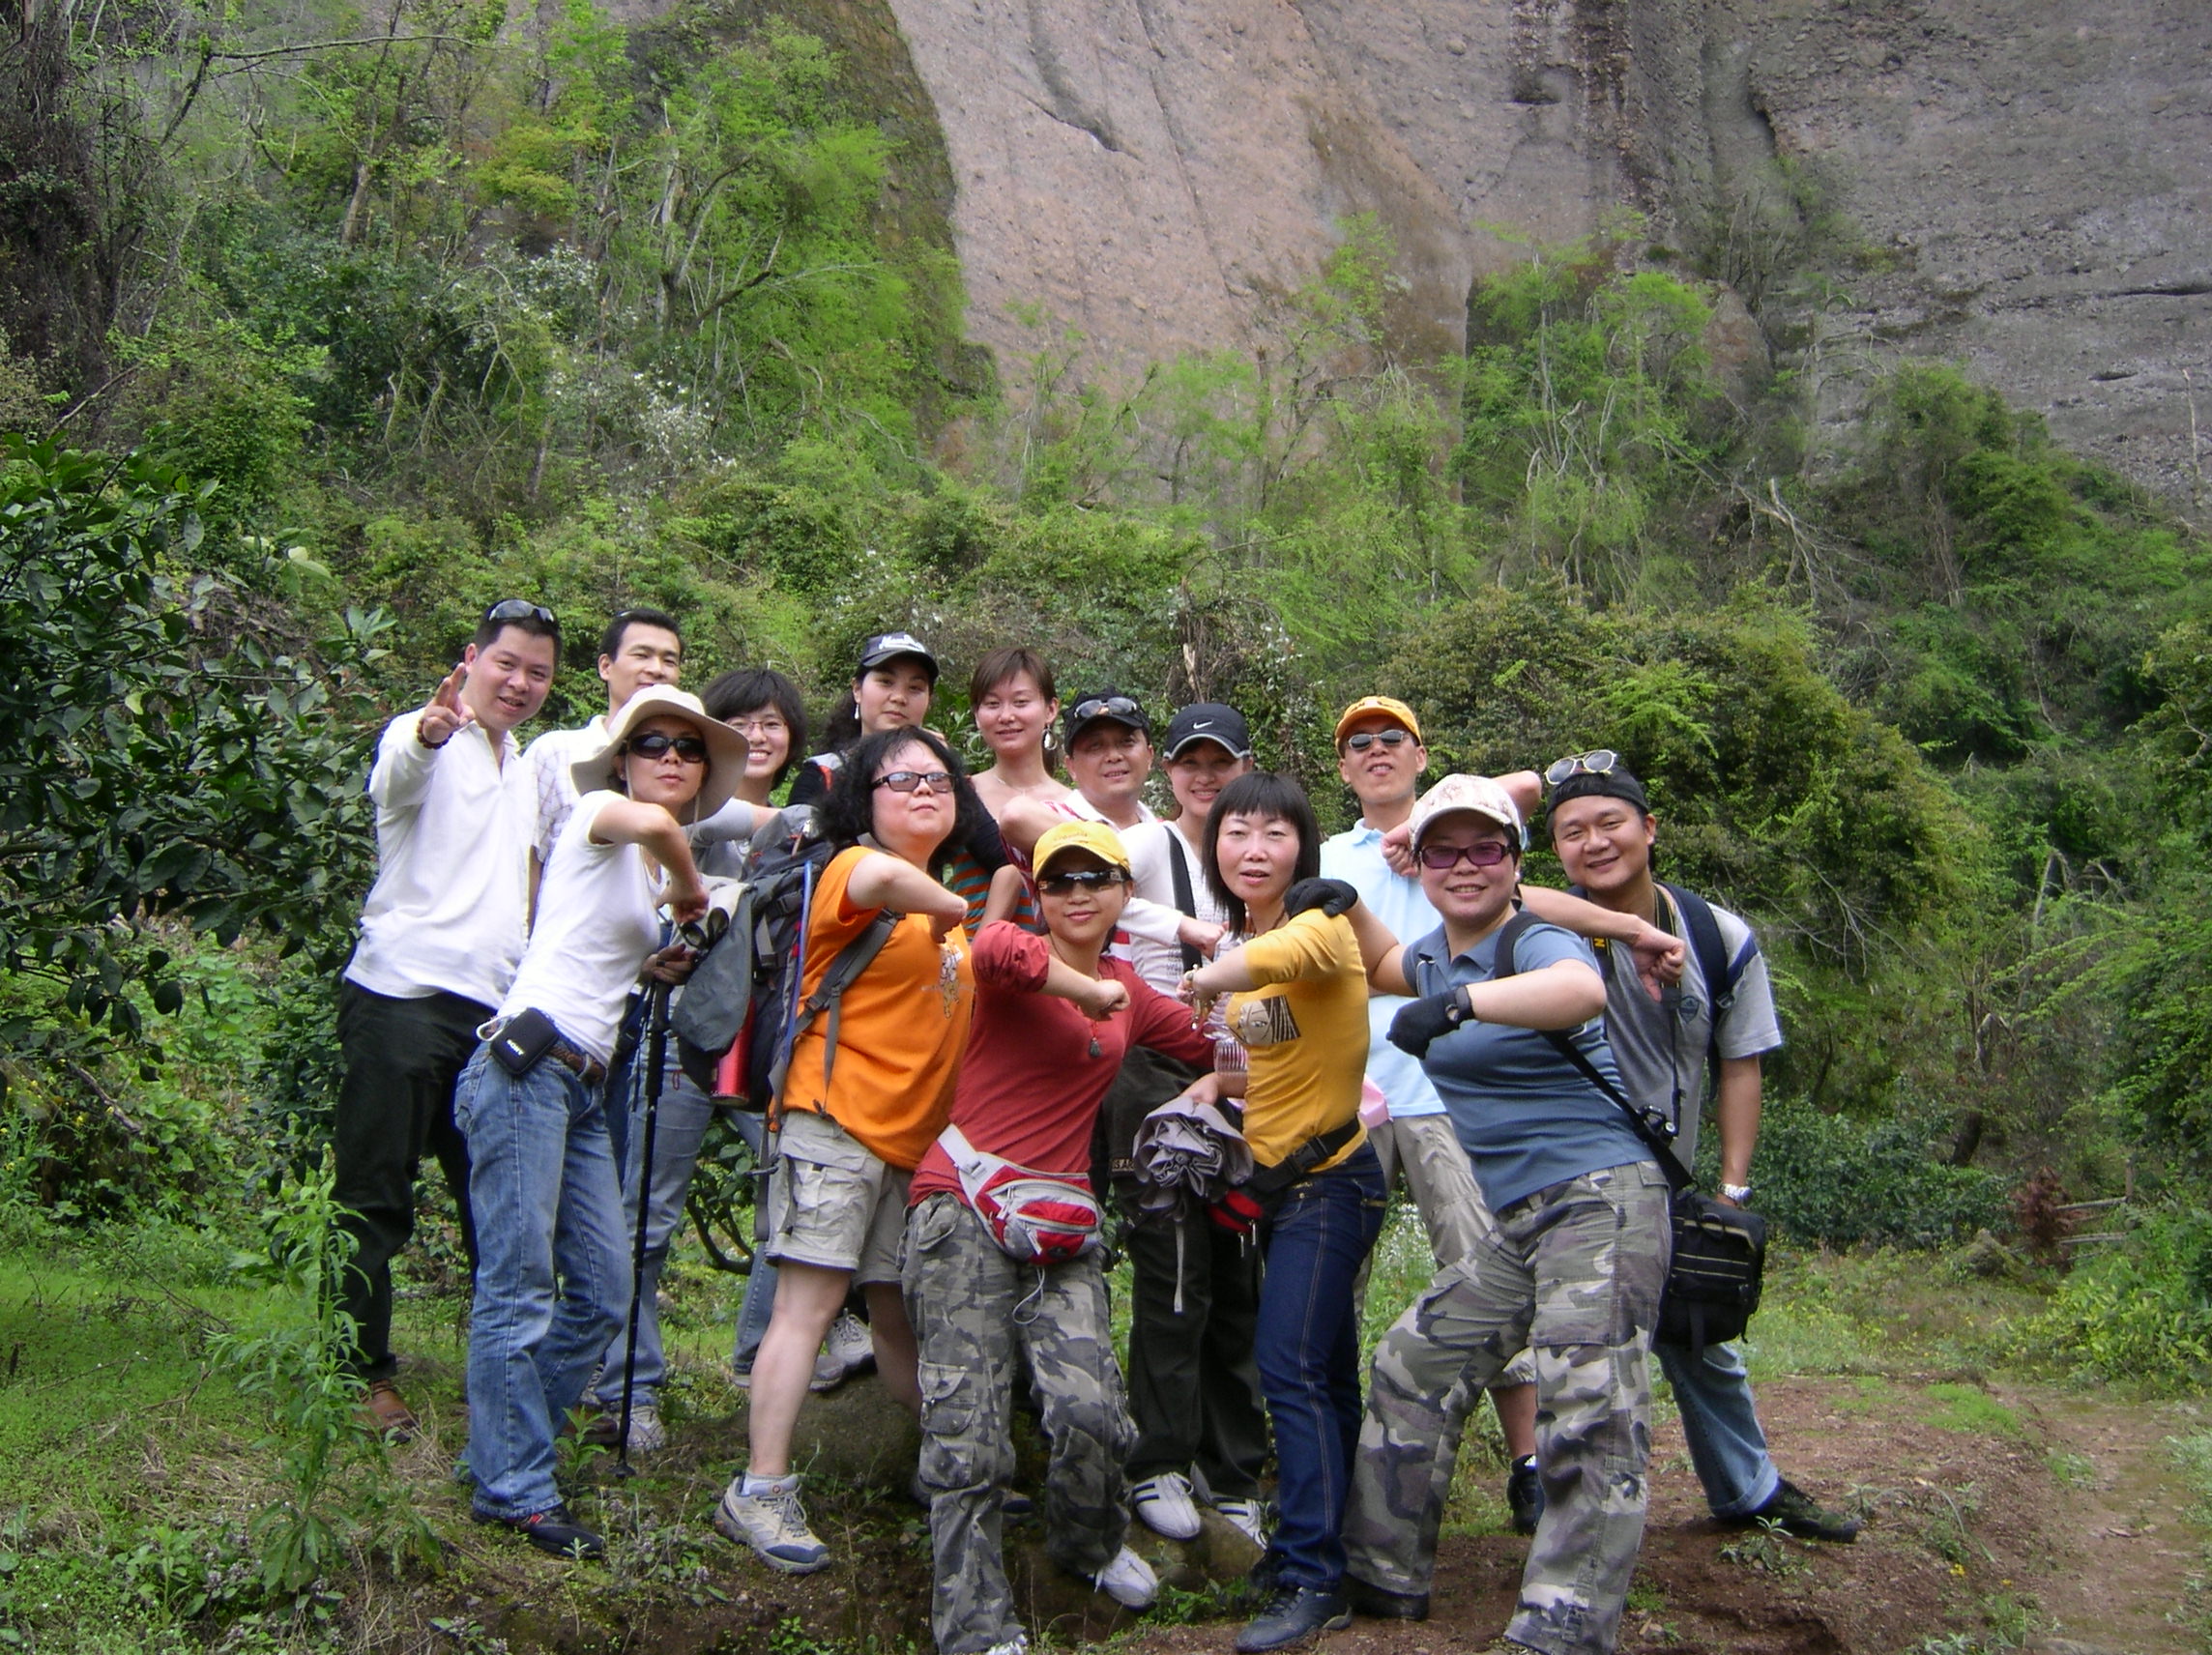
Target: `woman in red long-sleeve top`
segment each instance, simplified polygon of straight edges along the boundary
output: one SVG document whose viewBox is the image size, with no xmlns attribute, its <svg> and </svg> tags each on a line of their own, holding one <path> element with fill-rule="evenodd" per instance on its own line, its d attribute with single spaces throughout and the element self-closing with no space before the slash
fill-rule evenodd
<svg viewBox="0 0 2212 1655">
<path fill-rule="evenodd" d="M 941 1655 L 1019 1650 L 1026 1641 L 1002 1561 L 1000 1502 L 1015 1463 L 1009 1422 L 1017 1346 L 1028 1358 L 1050 1452 L 1043 1506 L 1048 1554 L 1128 1607 L 1149 1606 L 1158 1587 L 1150 1569 L 1122 1544 L 1129 1518 L 1122 1465 L 1133 1438 L 1112 1343 L 1102 1262 L 1095 1248 L 1056 1263 L 1021 1262 L 1002 1245 L 964 1184 L 995 1158 L 1078 1193 L 1090 1193 L 1091 1146 L 1098 1108 L 1129 1046 L 1141 1044 L 1202 1066 L 1211 1061 L 1211 1042 L 1194 1029 L 1188 1009 L 1150 988 L 1127 964 L 1102 955 L 1129 894 L 1129 864 L 1118 834 L 1102 824 L 1075 820 L 1052 828 L 1038 840 L 1034 861 L 1045 937 L 1004 921 L 985 926 L 974 941 L 975 1011 L 946 1134 L 924 1154 L 913 1176 L 902 1288 L 917 1340 L 924 1437 L 919 1478 L 930 1494 L 936 1584 L 933 1629 Z"/>
</svg>

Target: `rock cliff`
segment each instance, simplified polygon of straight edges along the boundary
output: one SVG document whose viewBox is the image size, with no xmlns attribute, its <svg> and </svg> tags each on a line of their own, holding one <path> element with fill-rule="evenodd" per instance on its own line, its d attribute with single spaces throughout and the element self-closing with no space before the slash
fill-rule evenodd
<svg viewBox="0 0 2212 1655">
<path fill-rule="evenodd" d="M 1775 339 L 1819 338 L 1823 405 L 1833 413 L 1895 352 L 1949 356 L 2048 416 L 2061 437 L 2176 497 L 2201 496 L 2201 450 L 2192 450 L 2194 392 L 2212 391 L 2212 7 L 2196 0 L 792 0 L 772 8 L 857 48 L 897 84 L 879 88 L 927 163 L 910 183 L 935 205 L 945 191 L 969 287 L 972 334 L 1003 357 L 1036 347 L 1038 313 L 1078 328 L 1100 354 L 1127 362 L 1246 340 L 1267 298 L 1307 278 L 1345 217 L 1373 212 L 1396 236 L 1401 282 L 1389 320 L 1406 346 L 1427 352 L 1462 339 L 1470 280 L 1517 254 L 1514 241 L 1572 239 L 1625 206 L 1643 214 L 1647 256 L 1728 278 Z M 1832 276 L 1818 306 L 1789 295 L 1808 263 Z"/>
</svg>

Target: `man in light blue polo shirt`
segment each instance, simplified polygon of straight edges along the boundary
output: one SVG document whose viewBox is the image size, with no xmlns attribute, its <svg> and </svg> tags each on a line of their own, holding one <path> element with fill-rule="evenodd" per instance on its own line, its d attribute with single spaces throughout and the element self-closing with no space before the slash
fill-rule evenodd
<svg viewBox="0 0 2212 1655">
<path fill-rule="evenodd" d="M 1358 799 L 1363 814 L 1353 828 L 1324 842 L 1321 875 L 1353 885 L 1364 905 L 1403 943 L 1425 938 L 1441 923 L 1416 880 L 1392 871 L 1382 850 L 1382 835 L 1409 820 L 1427 761 L 1416 714 L 1403 702 L 1377 694 L 1355 701 L 1340 715 L 1335 732 L 1340 775 Z M 1388 1182 L 1402 1172 L 1440 1268 L 1465 1258 L 1492 1223 L 1464 1150 L 1440 1099 L 1416 1060 L 1387 1040 L 1391 1021 L 1406 1000 L 1378 994 L 1370 1002 L 1370 1047 L 1366 1077 L 1383 1092 L 1390 1118 L 1369 1135 Z M 1516 1527 L 1532 1532 L 1542 1497 L 1535 1458 L 1535 1391 L 1521 1374 L 1507 1374 L 1492 1394 L 1513 1464 L 1507 1494 Z"/>
</svg>

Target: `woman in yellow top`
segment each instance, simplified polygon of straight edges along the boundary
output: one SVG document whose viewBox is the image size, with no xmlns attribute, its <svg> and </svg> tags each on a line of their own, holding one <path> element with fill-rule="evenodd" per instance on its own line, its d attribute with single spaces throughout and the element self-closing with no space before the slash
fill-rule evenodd
<svg viewBox="0 0 2212 1655">
<path fill-rule="evenodd" d="M 1220 1221 L 1264 1221 L 1266 1254 L 1255 1353 L 1275 1437 L 1279 1477 L 1277 1528 L 1254 1577 L 1270 1587 L 1268 1602 L 1236 1640 L 1239 1652 L 1276 1649 L 1348 1623 L 1341 1527 L 1350 1486 L 1350 1459 L 1361 1418 L 1353 1283 L 1380 1231 L 1387 1196 L 1382 1173 L 1356 1117 L 1368 1045 L 1366 974 L 1350 921 L 1317 907 L 1291 915 L 1284 903 L 1294 885 L 1318 876 L 1321 834 L 1309 802 L 1294 782 L 1256 772 L 1237 779 L 1219 796 L 1208 816 L 1203 848 L 1206 879 L 1245 944 L 1185 975 L 1185 994 L 1200 1011 L 1226 992 L 1228 1028 L 1250 1051 L 1243 1129 L 1261 1171 L 1215 1212 Z"/>
<path fill-rule="evenodd" d="M 854 1284 L 866 1294 L 878 1371 L 892 1395 L 919 1414 L 916 1343 L 901 1299 L 899 1257 L 912 1170 L 946 1124 L 974 996 L 962 900 L 938 882 L 945 857 L 983 814 L 957 758 L 936 735 L 917 726 L 866 735 L 846 756 L 840 784 L 817 806 L 823 835 L 837 850 L 814 886 L 807 917 L 801 993 L 814 993 L 838 954 L 887 910 L 900 915 L 879 951 L 844 991 L 835 1019 L 818 1018 L 795 1040 L 781 1096 L 778 1160 L 769 1193 L 767 1252 L 777 1263 L 777 1296 L 752 1367 L 748 1469 L 733 1480 L 715 1514 L 716 1526 L 782 1572 L 808 1574 L 829 1562 L 828 1550 L 807 1525 L 789 1461 L 792 1433 L 825 1334 Z"/>
</svg>

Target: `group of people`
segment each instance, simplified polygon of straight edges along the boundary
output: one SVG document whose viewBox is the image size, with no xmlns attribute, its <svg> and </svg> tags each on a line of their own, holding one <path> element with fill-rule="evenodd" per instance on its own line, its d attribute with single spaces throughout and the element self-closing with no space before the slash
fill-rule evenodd
<svg viewBox="0 0 2212 1655">
<path fill-rule="evenodd" d="M 552 613 L 520 599 L 492 606 L 455 673 L 385 731 L 371 777 L 382 860 L 341 995 L 336 1193 L 357 1246 L 344 1292 L 374 1424 L 412 1432 L 391 1348 L 390 1263 L 411 1232 L 416 1166 L 430 1149 L 452 1186 L 474 1269 L 466 1457 L 478 1516 L 570 1555 L 602 1547 L 561 1502 L 555 1438 L 595 1399 L 602 1440 L 626 1391 L 633 1450 L 659 1446 L 662 1360 L 653 1291 L 714 1105 L 678 1067 L 656 1088 L 608 1081 L 639 989 L 682 982 L 697 960 L 672 928 L 701 915 L 787 775 L 830 849 L 804 917 L 799 995 L 818 1000 L 850 949 L 868 949 L 827 1018 L 803 1023 L 770 1117 L 740 1116 L 771 1173 L 737 1355 L 750 1387 L 748 1460 L 717 1504 L 715 1525 L 779 1571 L 824 1567 L 791 1452 L 804 1399 L 859 1324 L 887 1390 L 918 1415 L 936 1581 L 932 1629 L 944 1655 L 1015 1655 L 1027 1645 L 1001 1553 L 1015 1467 L 1011 1417 L 1026 1389 L 1048 1447 L 1038 1501 L 1051 1558 L 1133 1609 L 1158 1591 L 1130 1525 L 1193 1539 L 1208 1507 L 1263 1547 L 1240 1652 L 1289 1647 L 1361 1614 L 1423 1618 L 1441 1521 L 1468 1409 L 1489 1390 L 1513 1456 L 1507 1500 L 1532 1543 L 1519 1609 L 1497 1647 L 1513 1655 L 1611 1649 L 1644 1527 L 1654 1331 L 1669 1245 L 1669 1180 L 1621 1101 L 1672 1118 L 1686 1167 L 1711 1079 L 1725 1201 L 1747 1202 L 1763 1055 L 1781 1042 L 1765 966 L 1744 922 L 1655 880 L 1650 801 L 1615 754 L 1594 750 L 1499 779 L 1452 774 L 1420 791 L 1428 760 L 1414 710 L 1380 694 L 1353 702 L 1334 726 L 1339 770 L 1362 817 L 1325 842 L 1300 787 L 1256 769 L 1246 719 L 1220 703 L 1180 708 L 1160 738 L 1140 700 L 1110 686 L 1062 702 L 1044 659 L 1004 647 L 975 664 L 969 705 L 993 765 L 975 774 L 927 723 L 941 663 L 912 633 L 871 637 L 819 754 L 790 681 L 756 669 L 684 693 L 681 625 L 656 610 L 617 615 L 598 653 L 608 712 L 518 751 L 512 731 L 539 710 L 560 653 Z M 1777 1473 L 1734 1347 L 1656 1345 L 1714 1515 L 1841 1542 L 1856 1530 Z M 1368 1262 L 1401 1174 L 1438 1269 L 1361 1371 L 1357 1327 Z M 1152 1200 L 1138 1145 L 1171 1113 L 1215 1122 L 1253 1169 L 1201 1199 Z M 1132 1273 L 1126 1379 L 1112 1337 L 1100 1227 L 1114 1205 Z M 1540 803 L 1574 893 L 1522 884 L 1527 819 Z M 637 1338 L 628 1339 L 633 1233 L 644 1234 Z M 1143 797 L 1157 763 L 1177 807 L 1162 821 Z M 657 1094 L 650 1167 L 633 1111 Z"/>
</svg>

